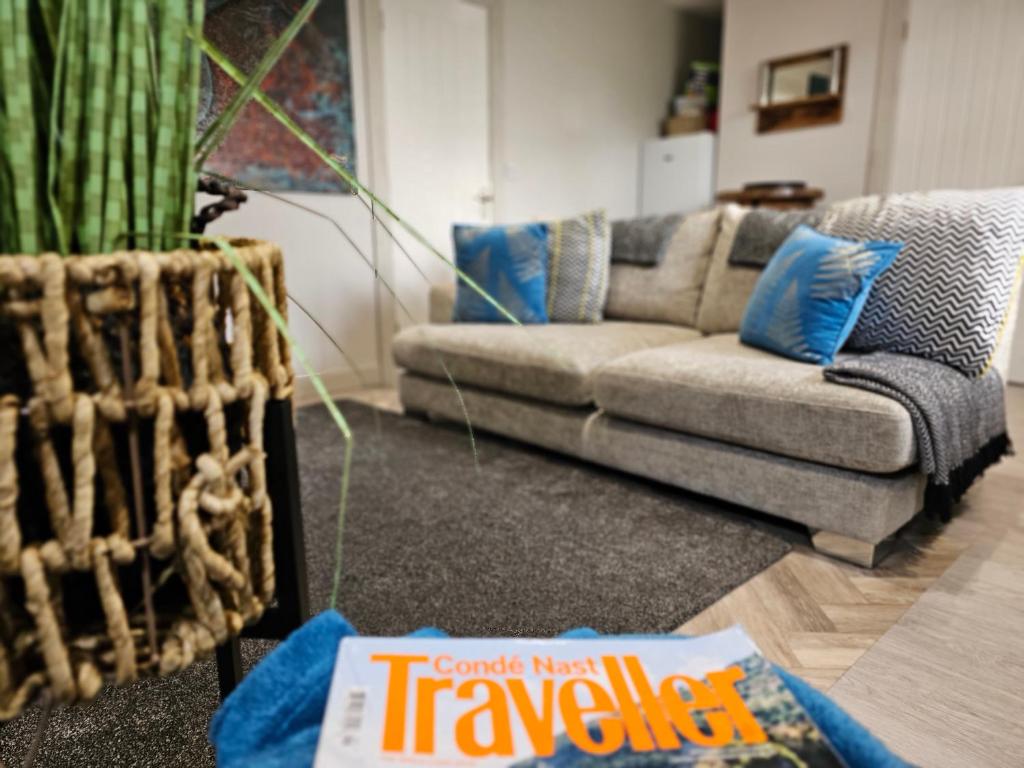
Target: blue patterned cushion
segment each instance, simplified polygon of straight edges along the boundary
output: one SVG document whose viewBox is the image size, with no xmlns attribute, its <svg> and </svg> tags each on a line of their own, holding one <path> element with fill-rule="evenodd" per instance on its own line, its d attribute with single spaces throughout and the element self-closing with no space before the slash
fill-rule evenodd
<svg viewBox="0 0 1024 768">
<path fill-rule="evenodd" d="M 452 227 L 457 266 L 521 323 L 547 323 L 546 299 L 548 255 L 547 248 L 548 230 L 545 224 L 525 224 L 527 225 L 486 227 L 459 225 Z M 510 322 L 502 312 L 460 278 L 457 287 L 453 319 L 457 322 Z"/>
<path fill-rule="evenodd" d="M 821 364 L 830 364 L 851 333 L 876 277 L 892 263 L 903 243 L 877 241 L 859 242 L 826 236 L 805 225 L 800 225 L 780 246 L 759 278 L 742 320 L 740 338 L 744 343 L 799 360 Z"/>
</svg>

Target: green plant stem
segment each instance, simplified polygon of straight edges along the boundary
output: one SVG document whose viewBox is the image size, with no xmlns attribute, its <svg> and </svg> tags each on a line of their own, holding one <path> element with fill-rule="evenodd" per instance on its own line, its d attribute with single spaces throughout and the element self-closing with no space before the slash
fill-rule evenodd
<svg viewBox="0 0 1024 768">
<path fill-rule="evenodd" d="M 432 254 L 452 268 L 462 282 L 483 298 L 508 320 L 515 325 L 521 324 L 513 315 L 458 267 L 452 260 L 442 254 L 426 237 L 396 214 L 388 205 L 360 182 L 305 131 L 277 104 L 256 87 L 252 94 L 253 98 L 294 136 L 315 153 L 322 162 L 350 186 L 358 190 L 379 206 L 411 236 Z M 231 63 L 229 59 L 205 38 L 201 42 L 201 49 L 237 83 L 244 84 L 247 80 L 245 74 Z"/>
<path fill-rule="evenodd" d="M 289 45 L 318 6 L 320 0 L 307 0 L 285 29 L 283 33 L 275 39 L 254 70 L 244 82 L 239 82 L 240 89 L 199 140 L 199 148 L 194 167 L 199 169 L 223 141 L 227 134 L 238 118 L 243 107 L 248 104 L 254 93 Z"/>
<path fill-rule="evenodd" d="M 258 189 L 239 181 L 215 172 L 204 169 L 203 174 L 216 178 L 234 186 L 261 194 L 280 203 L 296 208 L 330 223 L 341 235 L 365 264 L 374 274 L 374 278 L 379 281 L 406 317 L 412 320 L 411 312 L 401 300 L 391 285 L 382 277 L 372 261 L 338 222 L 332 217 L 317 210 L 285 197 L 266 190 Z M 420 271 L 421 276 L 426 280 L 426 276 Z"/>
<path fill-rule="evenodd" d="M 401 301 L 396 292 L 354 240 L 334 218 L 317 210 L 266 190 L 258 189 L 227 176 L 204 169 L 204 174 L 220 180 L 237 187 L 262 194 L 283 204 L 289 205 L 328 222 L 339 232 L 374 275 L 374 279 L 384 287 L 406 319 L 414 324 L 415 320 L 406 305 Z M 435 350 L 433 353 L 455 392 L 467 430 L 473 456 L 475 470 L 479 473 L 479 457 L 474 432 L 469 413 L 460 389 L 440 353 Z M 351 358 L 311 313 L 307 311 L 294 297 L 289 296 L 299 309 L 310 318 L 331 342 L 346 361 L 356 371 L 355 365 Z M 384 228 L 401 252 L 417 270 L 425 282 L 429 284 L 428 278 L 417 266 L 409 253 L 386 227 Z M 372 206 L 359 198 L 368 209 L 375 218 Z"/>
</svg>

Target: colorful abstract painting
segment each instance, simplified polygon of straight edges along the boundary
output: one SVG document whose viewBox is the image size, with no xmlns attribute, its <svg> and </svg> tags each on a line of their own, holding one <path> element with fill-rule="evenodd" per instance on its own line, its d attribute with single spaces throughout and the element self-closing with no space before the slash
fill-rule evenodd
<svg viewBox="0 0 1024 768">
<path fill-rule="evenodd" d="M 262 89 L 291 115 L 313 138 L 353 170 L 356 166 L 348 37 L 345 0 L 324 0 L 262 84 Z M 276 191 L 343 192 L 348 188 L 305 147 L 256 103 L 249 103 L 223 143 L 208 161 L 206 167 L 257 189 Z M 302 0 L 206 0 L 205 36 L 244 71 L 252 71 L 274 39 L 278 37 L 302 6 Z M 238 86 L 214 64 L 204 57 L 198 129 L 203 130 L 229 102 Z"/>
</svg>

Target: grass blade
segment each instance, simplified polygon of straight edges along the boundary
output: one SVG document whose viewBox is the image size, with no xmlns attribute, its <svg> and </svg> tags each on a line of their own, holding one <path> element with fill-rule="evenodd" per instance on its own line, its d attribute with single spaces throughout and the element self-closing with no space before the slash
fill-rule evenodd
<svg viewBox="0 0 1024 768">
<path fill-rule="evenodd" d="M 303 6 L 281 34 L 273 42 L 250 75 L 243 81 L 239 81 L 240 89 L 208 128 L 200 140 L 198 152 L 194 167 L 200 169 L 212 153 L 223 141 L 241 113 L 242 108 L 248 103 L 272 68 L 318 6 L 320 0 L 307 0 Z"/>
<path fill-rule="evenodd" d="M 508 320 L 515 325 L 521 324 L 512 314 L 456 265 L 452 260 L 445 256 L 416 229 L 402 219 L 383 201 L 364 185 L 305 131 L 275 102 L 257 88 L 253 93 L 253 98 L 294 136 L 315 153 L 322 162 L 349 185 L 365 195 L 383 210 L 409 234 L 433 255 L 451 267 L 464 284 L 483 298 Z M 230 60 L 204 37 L 201 44 L 202 50 L 233 79 L 240 84 L 246 82 L 246 76 Z"/>
<path fill-rule="evenodd" d="M 215 172 L 204 171 L 204 173 L 234 186 L 259 193 L 286 205 L 300 209 L 313 216 L 325 220 L 333 226 L 372 272 L 376 281 L 383 286 L 404 316 L 411 324 L 416 322 L 413 316 L 388 281 L 384 279 L 371 260 L 336 219 L 320 211 L 269 191 L 254 188 L 239 181 Z M 434 355 L 456 395 L 467 431 L 473 456 L 475 470 L 479 472 L 479 457 L 472 423 L 463 395 L 441 354 L 435 350 Z M 362 378 L 354 362 L 318 320 L 305 307 L 289 294 L 289 299 L 316 325 L 335 347 L 356 373 L 362 383 Z M 396 240 L 396 244 L 409 262 L 416 266 L 409 252 Z M 429 285 L 428 277 L 416 267 L 425 283 Z M 373 208 L 360 198 L 371 212 L 371 217 L 376 218 Z"/>
</svg>

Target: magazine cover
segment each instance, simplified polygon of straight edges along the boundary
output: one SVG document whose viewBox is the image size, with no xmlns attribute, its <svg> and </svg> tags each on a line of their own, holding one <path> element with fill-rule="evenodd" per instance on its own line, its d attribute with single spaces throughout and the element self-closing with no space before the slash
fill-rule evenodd
<svg viewBox="0 0 1024 768">
<path fill-rule="evenodd" d="M 738 628 L 687 640 L 627 639 L 547 640 L 347 638 L 340 645 L 314 768 L 353 768 L 446 766 L 465 768 L 541 768 L 678 766 L 768 768 L 842 767 L 843 763 L 744 631 Z"/>
</svg>

